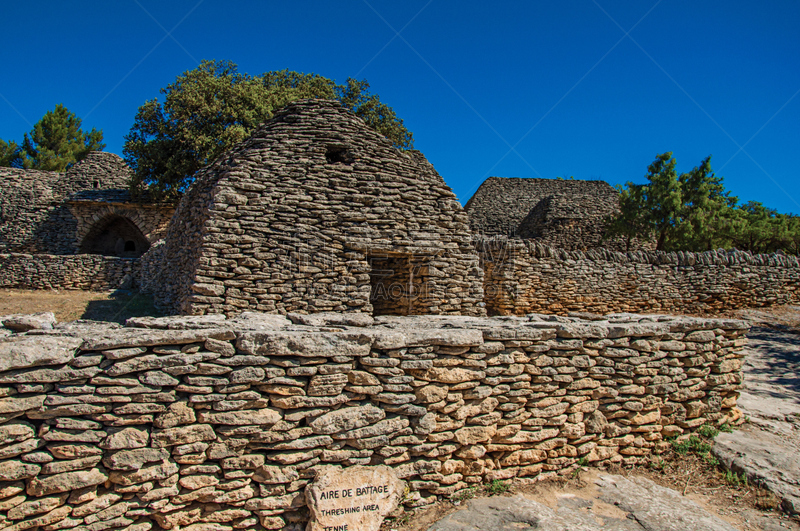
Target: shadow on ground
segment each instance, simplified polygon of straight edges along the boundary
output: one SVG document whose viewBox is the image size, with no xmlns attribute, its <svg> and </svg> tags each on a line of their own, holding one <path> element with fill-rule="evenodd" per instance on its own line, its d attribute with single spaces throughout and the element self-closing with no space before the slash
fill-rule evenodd
<svg viewBox="0 0 800 531">
<path fill-rule="evenodd" d="M 756 394 L 787 400 L 800 404 L 800 334 L 795 330 L 777 328 L 753 327 L 748 335 L 750 339 L 750 350 L 755 351 L 760 355 L 746 357 L 747 372 L 752 378 L 765 385 L 759 385 L 756 390 L 750 390 Z"/>
<path fill-rule="evenodd" d="M 110 296 L 108 300 L 97 300 L 88 302 L 80 319 L 111 322 L 123 324 L 129 317 L 160 316 L 164 315 L 154 305 L 152 295 L 143 294 L 135 290 L 116 290 Z"/>
</svg>

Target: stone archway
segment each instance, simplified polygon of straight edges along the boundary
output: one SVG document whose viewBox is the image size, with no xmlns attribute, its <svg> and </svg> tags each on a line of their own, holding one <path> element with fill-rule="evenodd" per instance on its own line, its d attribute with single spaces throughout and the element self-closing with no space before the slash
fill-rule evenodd
<svg viewBox="0 0 800 531">
<path fill-rule="evenodd" d="M 150 247 L 150 243 L 138 227 L 128 218 L 117 215 L 110 215 L 98 221 L 88 232 L 81 243 L 79 252 L 83 254 L 96 254 L 129 258 L 137 258 L 146 252 Z"/>
</svg>

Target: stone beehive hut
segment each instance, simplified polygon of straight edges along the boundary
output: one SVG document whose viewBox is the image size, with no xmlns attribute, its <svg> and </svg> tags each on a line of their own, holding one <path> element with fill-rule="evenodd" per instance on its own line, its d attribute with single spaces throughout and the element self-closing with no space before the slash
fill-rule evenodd
<svg viewBox="0 0 800 531">
<path fill-rule="evenodd" d="M 585 249 L 609 246 L 609 242 L 602 241 L 603 219 L 619 210 L 618 192 L 605 181 L 593 181 L 489 177 L 479 188 L 464 208 L 469 216 L 471 228 L 474 233 L 489 236 L 506 236 L 538 240 L 542 243 L 564 249 Z"/>
<path fill-rule="evenodd" d="M 482 314 L 482 270 L 471 246 L 468 219 L 450 188 L 420 153 L 399 151 L 387 140 L 335 101 L 302 100 L 285 108 L 250 137 L 197 174 L 195 182 L 183 198 L 171 222 L 164 245 L 154 249 L 144 260 L 157 265 L 149 287 L 159 304 L 175 314 L 237 313 L 245 309 L 273 312 L 359 311 L 380 314 Z"/>
</svg>

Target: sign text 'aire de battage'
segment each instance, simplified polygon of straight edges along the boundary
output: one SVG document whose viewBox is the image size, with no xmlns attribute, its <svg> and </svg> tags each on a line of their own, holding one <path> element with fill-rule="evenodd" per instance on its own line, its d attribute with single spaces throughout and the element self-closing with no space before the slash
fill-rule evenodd
<svg viewBox="0 0 800 531">
<path fill-rule="evenodd" d="M 311 513 L 311 518 L 306 531 L 378 531 L 385 517 L 397 507 L 405 484 L 398 479 L 392 469 L 386 466 L 356 466 L 345 469 L 332 467 L 320 471 L 314 480 L 306 489 L 306 500 Z"/>
</svg>

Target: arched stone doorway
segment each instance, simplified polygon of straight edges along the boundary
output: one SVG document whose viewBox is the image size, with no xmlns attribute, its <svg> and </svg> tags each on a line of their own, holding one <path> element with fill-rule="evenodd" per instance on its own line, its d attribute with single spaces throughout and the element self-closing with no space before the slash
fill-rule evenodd
<svg viewBox="0 0 800 531">
<path fill-rule="evenodd" d="M 122 216 L 112 215 L 97 222 L 87 234 L 80 247 L 80 253 L 89 254 L 96 254 L 129 258 L 137 258 L 149 250 L 150 244 L 139 228 L 130 220 Z"/>
</svg>

